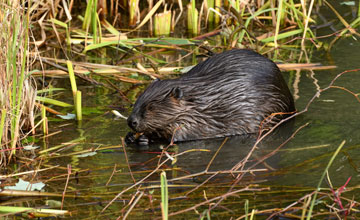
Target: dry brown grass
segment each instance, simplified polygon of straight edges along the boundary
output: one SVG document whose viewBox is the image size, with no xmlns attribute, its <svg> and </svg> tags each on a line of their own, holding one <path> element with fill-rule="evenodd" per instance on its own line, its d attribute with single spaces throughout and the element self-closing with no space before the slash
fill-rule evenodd
<svg viewBox="0 0 360 220">
<path fill-rule="evenodd" d="M 1 114 L 2 118 L 0 128 L 2 132 L 1 138 L 0 163 L 3 166 L 7 164 L 9 160 L 13 155 L 19 149 L 21 141 L 30 131 L 34 132 L 34 107 L 36 92 L 33 81 L 29 73 L 29 66 L 30 61 L 28 56 L 29 40 L 27 17 L 20 2 L 14 1 L 9 1 L 9 3 L 0 3 L 0 82 L 0 96 Z"/>
</svg>

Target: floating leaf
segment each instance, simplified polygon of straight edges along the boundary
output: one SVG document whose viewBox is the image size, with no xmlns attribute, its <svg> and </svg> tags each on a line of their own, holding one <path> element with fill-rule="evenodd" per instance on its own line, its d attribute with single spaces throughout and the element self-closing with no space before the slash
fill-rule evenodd
<svg viewBox="0 0 360 220">
<path fill-rule="evenodd" d="M 14 186 L 7 186 L 3 187 L 6 189 L 13 190 L 20 190 L 33 191 L 38 190 L 38 191 L 42 190 L 45 185 L 45 184 L 41 182 L 37 183 L 31 183 L 27 181 L 21 180 L 23 179 L 19 179 L 19 182 Z"/>
<path fill-rule="evenodd" d="M 98 153 L 96 152 L 90 152 L 82 154 L 76 156 L 76 157 L 81 158 L 95 155 Z"/>
<path fill-rule="evenodd" d="M 65 114 L 67 115 L 56 115 L 59 117 L 63 119 L 68 120 L 75 119 L 75 114 L 69 113 Z"/>
<path fill-rule="evenodd" d="M 345 2 L 341 2 L 340 5 L 354 6 L 355 6 L 355 1 L 343 1 Z"/>
</svg>

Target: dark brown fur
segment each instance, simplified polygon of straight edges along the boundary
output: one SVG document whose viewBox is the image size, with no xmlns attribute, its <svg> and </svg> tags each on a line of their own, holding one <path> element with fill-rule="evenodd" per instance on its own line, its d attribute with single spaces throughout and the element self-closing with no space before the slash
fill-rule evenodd
<svg viewBox="0 0 360 220">
<path fill-rule="evenodd" d="M 276 64 L 255 52 L 248 50 L 231 50 L 214 56 L 199 64 L 178 79 L 160 80 L 154 82 L 140 95 L 135 104 L 132 112 L 128 119 L 129 126 L 137 132 L 143 133 L 148 137 L 156 136 L 162 138 L 170 139 L 177 128 L 174 137 L 174 141 L 181 141 L 219 137 L 257 132 L 262 121 L 272 113 L 285 112 L 294 112 L 295 110 L 293 98 Z M 277 117 L 276 122 L 283 116 Z M 272 123 L 267 123 L 268 128 Z"/>
</svg>

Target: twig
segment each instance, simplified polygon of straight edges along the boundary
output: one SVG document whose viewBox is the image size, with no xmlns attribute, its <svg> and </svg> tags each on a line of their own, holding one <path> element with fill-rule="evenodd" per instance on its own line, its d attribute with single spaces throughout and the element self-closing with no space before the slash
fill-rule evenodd
<svg viewBox="0 0 360 220">
<path fill-rule="evenodd" d="M 246 187 L 242 189 L 241 189 L 226 193 L 226 194 L 219 196 L 213 198 L 195 205 L 189 208 L 175 212 L 168 214 L 169 218 L 170 216 L 174 216 L 183 213 L 193 210 L 197 210 L 195 209 L 206 204 L 210 203 L 219 199 L 223 199 L 222 200 L 237 193 L 245 191 L 261 191 L 268 190 L 268 188 L 250 188 Z"/>
<path fill-rule="evenodd" d="M 71 173 L 71 166 L 72 165 L 68 164 L 68 173 L 66 182 L 63 193 L 62 194 L 61 210 L 63 209 L 63 205 L 66 192 L 66 191 L 68 184 Z"/>
<path fill-rule="evenodd" d="M 250 170 L 246 170 L 234 171 L 230 170 L 220 171 L 204 171 L 193 174 L 188 175 L 171 179 L 168 181 L 176 181 L 185 179 L 189 179 L 198 176 L 206 175 L 221 174 L 228 174 L 239 173 L 243 173 L 264 172 L 269 170 L 267 169 L 254 169 Z"/>
<path fill-rule="evenodd" d="M 128 158 L 126 151 L 125 145 L 124 138 L 121 138 L 121 140 L 124 152 L 125 158 L 129 171 L 129 172 L 134 183 L 136 183 L 136 181 L 131 170 L 131 169 Z"/>
<path fill-rule="evenodd" d="M 132 204 L 129 209 L 126 213 L 122 219 L 125 220 L 130 213 L 134 207 L 142 197 L 144 194 L 144 192 L 140 192 L 140 194 Z M 120 215 L 117 219 L 117 220 L 120 219 Z"/>
<path fill-rule="evenodd" d="M 117 166 L 115 163 L 113 170 L 113 171 L 106 184 L 105 183 L 105 187 L 106 185 L 107 187 L 110 182 L 112 178 L 116 171 L 116 166 Z"/>
<path fill-rule="evenodd" d="M 4 175 L 0 175 L 0 179 L 5 179 L 18 176 L 26 175 L 39 172 L 47 170 L 52 169 L 59 167 L 59 165 L 55 165 L 57 166 L 54 166 L 47 168 L 36 170 L 29 171 L 17 173 L 16 174 Z"/>
<path fill-rule="evenodd" d="M 219 152 L 225 144 L 227 142 L 228 138 L 229 137 L 226 137 L 219 148 L 218 149 L 213 156 L 207 166 L 205 170 L 205 172 L 207 172 L 211 165 L 214 159 L 215 159 Z"/>
<path fill-rule="evenodd" d="M 158 171 L 162 165 L 163 165 L 169 160 L 171 159 L 167 158 L 161 163 L 151 172 L 142 179 L 129 187 L 125 189 L 119 193 L 103 208 L 99 214 L 103 213 L 109 206 L 123 194 L 133 188 L 139 185 L 152 175 Z M 192 150 L 187 150 L 189 151 L 185 151 L 178 154 L 175 156 L 179 156 L 188 153 L 188 152 L 192 152 Z"/>
</svg>

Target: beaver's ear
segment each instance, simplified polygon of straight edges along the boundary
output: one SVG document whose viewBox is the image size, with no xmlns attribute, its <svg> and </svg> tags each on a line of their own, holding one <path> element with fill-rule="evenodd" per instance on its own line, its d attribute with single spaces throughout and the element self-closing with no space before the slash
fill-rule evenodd
<svg viewBox="0 0 360 220">
<path fill-rule="evenodd" d="M 179 88 L 177 87 L 173 89 L 171 93 L 172 97 L 176 98 L 177 99 L 181 99 L 183 96 L 183 91 Z"/>
</svg>

